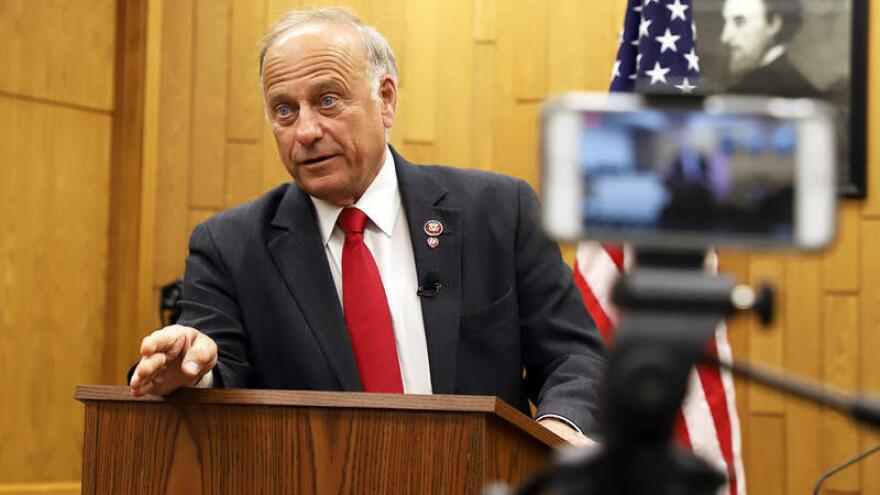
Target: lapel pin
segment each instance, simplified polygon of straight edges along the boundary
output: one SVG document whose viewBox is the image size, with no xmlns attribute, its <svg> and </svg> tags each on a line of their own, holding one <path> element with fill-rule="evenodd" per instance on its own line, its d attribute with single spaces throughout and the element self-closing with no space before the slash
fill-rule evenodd
<svg viewBox="0 0 880 495">
<path fill-rule="evenodd" d="M 434 219 L 432 219 L 427 221 L 424 225 L 424 232 L 428 235 L 434 237 L 439 236 L 443 231 L 443 226 L 441 222 Z M 435 247 L 436 244 L 431 246 Z"/>
<path fill-rule="evenodd" d="M 428 237 L 426 241 L 427 241 L 428 246 L 433 249 L 437 247 L 439 244 L 439 239 L 436 237 Z"/>
</svg>

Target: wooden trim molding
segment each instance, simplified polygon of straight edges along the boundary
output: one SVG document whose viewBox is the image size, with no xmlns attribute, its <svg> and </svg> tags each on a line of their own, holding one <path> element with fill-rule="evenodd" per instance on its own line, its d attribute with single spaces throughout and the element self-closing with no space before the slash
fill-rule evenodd
<svg viewBox="0 0 880 495">
<path fill-rule="evenodd" d="M 61 481 L 63 482 L 33 483 L 0 484 L 0 494 L 21 494 L 38 493 L 42 495 L 72 495 L 81 493 L 81 483 L 77 481 Z"/>
<path fill-rule="evenodd" d="M 531 436 L 549 446 L 558 446 L 564 442 L 554 434 L 500 399 L 488 396 L 385 394 L 345 392 L 233 389 L 181 389 L 165 397 L 151 396 L 132 398 L 128 387 L 108 386 L 87 386 L 81 385 L 76 388 L 75 398 L 85 403 L 96 401 L 127 402 L 159 402 L 189 404 L 230 404 L 252 406 L 301 406 L 306 407 L 436 411 L 495 413 L 507 422 L 524 431 Z"/>
<path fill-rule="evenodd" d="M 105 344 L 102 374 L 106 383 L 121 383 L 124 377 L 124 369 L 134 346 L 131 341 L 137 338 L 138 290 L 138 276 L 142 181 L 142 172 L 147 34 L 148 0 L 117 0 L 117 37 L 115 79 L 115 93 L 112 148 L 107 286 L 105 313 Z"/>
</svg>

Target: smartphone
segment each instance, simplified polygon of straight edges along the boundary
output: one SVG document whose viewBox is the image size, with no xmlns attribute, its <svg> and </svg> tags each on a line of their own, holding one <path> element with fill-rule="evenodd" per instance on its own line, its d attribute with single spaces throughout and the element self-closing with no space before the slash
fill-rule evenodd
<svg viewBox="0 0 880 495">
<path fill-rule="evenodd" d="M 697 97 L 650 97 L 634 94 L 576 93 L 550 100 L 542 112 L 542 166 L 543 226 L 552 238 L 569 241 L 582 239 L 630 243 L 636 246 L 666 248 L 693 248 L 718 247 L 814 250 L 826 246 L 834 237 L 836 222 L 835 130 L 831 106 L 818 100 L 725 96 Z"/>
</svg>

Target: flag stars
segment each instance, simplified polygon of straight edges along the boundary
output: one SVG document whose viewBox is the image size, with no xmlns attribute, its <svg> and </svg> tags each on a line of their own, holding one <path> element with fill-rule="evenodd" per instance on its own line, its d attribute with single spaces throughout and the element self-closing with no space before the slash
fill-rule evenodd
<svg viewBox="0 0 880 495">
<path fill-rule="evenodd" d="M 671 69 L 662 67 L 658 60 L 655 64 L 653 69 L 646 71 L 646 75 L 650 76 L 651 80 L 650 84 L 653 85 L 659 82 L 667 83 L 666 74 L 670 72 Z"/>
<path fill-rule="evenodd" d="M 611 77 L 612 81 L 617 78 L 621 76 L 620 70 L 621 64 L 621 63 L 618 59 L 614 64 Z"/>
<path fill-rule="evenodd" d="M 685 13 L 689 6 L 682 4 L 680 0 L 675 0 L 675 2 L 671 4 L 667 4 L 665 7 L 671 11 L 671 16 L 670 21 L 675 21 L 673 20 L 679 19 L 686 22 L 686 17 Z"/>
<path fill-rule="evenodd" d="M 690 52 L 686 54 L 684 54 L 684 58 L 688 61 L 688 70 L 699 72 L 700 71 L 699 64 L 700 57 L 696 53 L 693 47 Z"/>
<path fill-rule="evenodd" d="M 649 28 L 653 21 L 642 18 L 639 28 L 639 38 L 644 37 L 649 37 L 650 33 L 649 32 Z"/>
<path fill-rule="evenodd" d="M 628 0 L 628 9 L 625 16 L 623 38 L 619 44 L 618 57 L 610 71 L 612 88 L 616 90 L 632 90 L 637 86 L 663 87 L 674 92 L 689 93 L 699 91 L 700 58 L 697 54 L 694 43 L 695 35 L 693 0 Z"/>
<path fill-rule="evenodd" d="M 676 43 L 682 38 L 678 35 L 673 35 L 668 27 L 663 35 L 655 37 L 656 41 L 657 41 L 661 44 L 660 51 L 661 54 L 666 52 L 667 50 L 671 50 L 673 52 L 677 52 L 677 47 Z"/>
<path fill-rule="evenodd" d="M 688 78 L 684 78 L 681 85 L 675 85 L 676 88 L 682 91 L 682 93 L 687 94 L 692 93 L 695 88 L 696 90 L 697 85 L 691 85 Z"/>
</svg>

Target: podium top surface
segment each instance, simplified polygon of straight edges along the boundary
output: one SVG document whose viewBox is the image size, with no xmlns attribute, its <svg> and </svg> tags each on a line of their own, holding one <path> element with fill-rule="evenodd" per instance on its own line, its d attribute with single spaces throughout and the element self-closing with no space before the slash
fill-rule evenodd
<svg viewBox="0 0 880 495">
<path fill-rule="evenodd" d="M 98 402 L 115 402 L 230 405 L 239 406 L 278 406 L 385 410 L 439 412 L 475 413 L 492 414 L 549 446 L 556 446 L 564 444 L 563 440 L 508 404 L 494 396 L 386 394 L 351 392 L 305 391 L 242 389 L 181 389 L 165 397 L 147 396 L 133 399 L 127 386 L 77 385 L 75 398 L 83 403 Z"/>
</svg>

